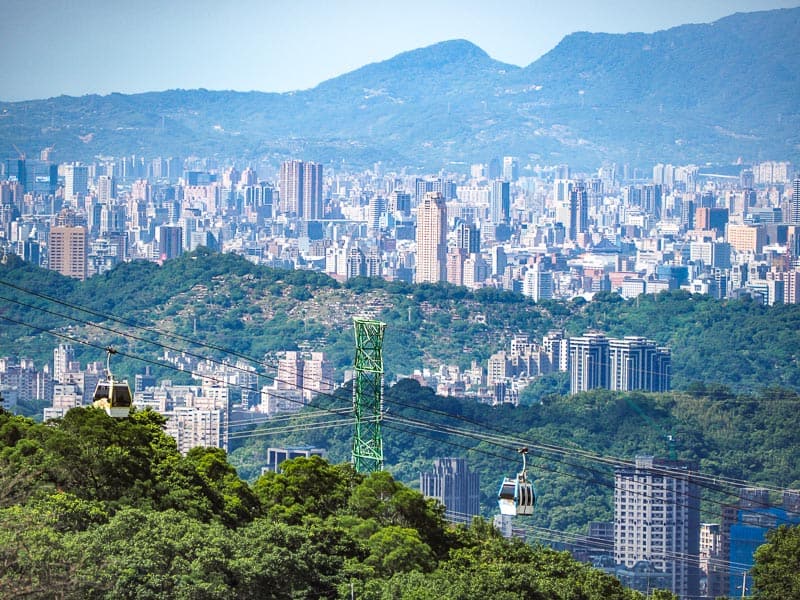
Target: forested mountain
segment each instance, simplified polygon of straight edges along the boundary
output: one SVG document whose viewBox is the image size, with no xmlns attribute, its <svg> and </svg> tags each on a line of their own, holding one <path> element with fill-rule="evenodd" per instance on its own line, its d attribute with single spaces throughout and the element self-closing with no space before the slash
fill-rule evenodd
<svg viewBox="0 0 800 600">
<path fill-rule="evenodd" d="M 516 155 L 533 164 L 569 163 L 580 168 L 594 168 L 605 160 L 648 167 L 657 162 L 696 163 L 779 159 L 798 160 L 800 45 L 793 42 L 800 22 L 800 8 L 731 15 L 710 24 L 685 25 L 654 33 L 611 34 L 579 32 L 565 37 L 555 48 L 525 68 L 499 63 L 469 41 L 453 40 L 398 55 L 325 82 L 312 89 L 281 94 L 198 90 L 176 90 L 129 95 L 68 97 L 0 104 L 0 153 L 16 157 L 15 145 L 31 156 L 53 144 L 65 160 L 90 159 L 98 155 L 177 156 L 196 155 L 276 162 L 295 155 L 333 165 L 368 166 L 379 160 L 389 165 L 438 169 L 452 162 L 485 161 L 494 156 Z"/>
<path fill-rule="evenodd" d="M 642 599 L 611 577 L 572 560 L 567 554 L 504 540 L 487 524 L 477 521 L 470 529 L 447 527 L 440 507 L 393 480 L 389 473 L 357 474 L 349 464 L 331 465 L 316 457 L 285 463 L 284 473 L 261 476 L 252 487 L 238 477 L 220 449 L 194 449 L 185 458 L 162 430 L 163 418 L 151 411 L 134 412 L 128 420 L 114 420 L 98 409 L 76 408 L 62 419 L 44 426 L 0 410 L 0 592 L 3 598 L 125 599 L 144 598 L 262 599 L 381 598 L 465 599 L 489 594 L 495 598 L 529 597 L 550 600 L 580 597 L 587 600 Z"/>
<path fill-rule="evenodd" d="M 712 383 L 730 387 L 735 394 L 778 386 L 800 391 L 800 371 L 795 336 L 800 327 L 800 305 L 765 306 L 749 300 L 722 301 L 678 291 L 626 301 L 613 294 L 598 294 L 593 301 L 535 303 L 518 294 L 491 289 L 472 291 L 448 285 L 413 285 L 376 279 L 356 279 L 340 284 L 326 275 L 310 271 L 286 271 L 257 266 L 236 255 L 211 253 L 202 249 L 161 265 L 143 261 L 122 264 L 107 273 L 80 282 L 28 264 L 13 256 L 0 267 L 0 298 L 7 321 L 0 330 L 0 355 L 24 355 L 41 364 L 52 360 L 52 348 L 61 341 L 57 334 L 93 342 L 100 348 L 75 344 L 81 361 L 101 360 L 109 342 L 131 354 L 157 360 L 168 347 L 183 349 L 192 341 L 217 347 L 193 347 L 200 355 L 224 358 L 227 350 L 273 364 L 275 351 L 309 348 L 326 352 L 340 371 L 353 365 L 353 316 L 366 314 L 387 322 L 384 350 L 387 379 L 413 374 L 413 370 L 448 362 L 467 369 L 474 359 L 484 364 L 492 353 L 506 349 L 513 335 L 522 333 L 537 341 L 552 328 L 562 328 L 574 336 L 593 328 L 612 336 L 638 335 L 653 339 L 672 350 L 673 388 L 685 390 L 694 384 Z M 142 363 L 121 356 L 122 373 L 131 377 L 144 368 Z M 156 336 L 159 331 L 186 337 L 184 341 Z M 176 376 L 161 369 L 158 375 Z M 106 330 L 87 325 L 103 324 Z M 108 320 L 110 315 L 126 323 Z"/>
</svg>

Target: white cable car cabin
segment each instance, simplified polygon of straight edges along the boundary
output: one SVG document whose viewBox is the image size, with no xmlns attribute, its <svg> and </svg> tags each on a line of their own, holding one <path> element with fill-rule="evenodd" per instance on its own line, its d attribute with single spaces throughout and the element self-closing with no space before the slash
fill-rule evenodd
<svg viewBox="0 0 800 600">
<path fill-rule="evenodd" d="M 129 416 L 132 405 L 132 395 L 127 380 L 115 380 L 110 369 L 110 357 L 117 352 L 109 347 L 107 350 L 107 359 L 106 378 L 99 381 L 96 387 L 93 398 L 93 406 L 103 409 L 110 416 L 116 418 L 125 418 Z"/>
<path fill-rule="evenodd" d="M 523 457 L 523 468 L 521 472 L 517 474 L 516 478 L 504 478 L 501 484 L 498 494 L 498 501 L 501 515 L 515 516 L 518 515 L 532 515 L 534 509 L 536 498 L 532 482 L 528 481 L 526 471 L 526 458 L 527 448 L 523 448 L 519 450 Z"/>
</svg>

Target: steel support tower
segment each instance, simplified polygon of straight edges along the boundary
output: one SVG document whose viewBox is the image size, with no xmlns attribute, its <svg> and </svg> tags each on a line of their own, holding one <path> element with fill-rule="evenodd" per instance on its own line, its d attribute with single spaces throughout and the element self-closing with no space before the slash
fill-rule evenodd
<svg viewBox="0 0 800 600">
<path fill-rule="evenodd" d="M 356 349 L 354 368 L 355 376 L 353 387 L 353 401 L 355 420 L 355 430 L 352 454 L 352 461 L 357 472 L 369 473 L 383 470 L 383 451 L 381 427 L 383 403 L 383 367 L 382 350 L 383 334 L 386 326 L 383 322 L 361 318 L 355 318 L 354 322 Z"/>
</svg>

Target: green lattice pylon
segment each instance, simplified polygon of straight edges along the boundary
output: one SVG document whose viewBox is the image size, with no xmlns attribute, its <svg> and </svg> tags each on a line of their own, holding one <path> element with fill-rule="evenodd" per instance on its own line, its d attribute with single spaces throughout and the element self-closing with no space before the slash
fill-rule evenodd
<svg viewBox="0 0 800 600">
<path fill-rule="evenodd" d="M 386 326 L 384 322 L 360 318 L 354 319 L 356 349 L 354 366 L 355 376 L 353 387 L 353 400 L 355 420 L 355 429 L 352 454 L 352 461 L 357 472 L 369 473 L 383 470 L 383 451 L 381 427 L 383 404 L 383 367 L 382 350 L 383 334 Z"/>
</svg>

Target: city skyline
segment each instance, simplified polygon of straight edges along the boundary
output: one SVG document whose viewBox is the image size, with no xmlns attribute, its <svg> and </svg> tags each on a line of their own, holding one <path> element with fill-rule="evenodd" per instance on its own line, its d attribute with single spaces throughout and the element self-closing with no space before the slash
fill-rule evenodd
<svg viewBox="0 0 800 600">
<path fill-rule="evenodd" d="M 7 5 L 0 31 L 5 46 L 0 61 L 5 77 L 1 101 L 20 101 L 66 95 L 137 93 L 177 88 L 277 92 L 306 89 L 370 63 L 383 61 L 397 54 L 450 39 L 468 39 L 497 60 L 520 66 L 529 65 L 556 46 L 563 37 L 575 31 L 618 33 L 659 31 L 684 24 L 711 22 L 735 13 L 795 7 L 797 0 L 748 0 L 662 3 L 619 0 L 601 5 L 579 0 L 547 6 L 531 3 L 514 3 L 501 12 L 477 2 L 407 3 L 400 13 L 387 4 L 352 1 L 328 5 L 308 0 L 286 6 L 239 1 L 223 10 L 209 2 L 173 2 L 166 5 L 149 1 L 130 6 L 85 0 L 67 5 L 47 1 L 34 4 L 13 0 Z"/>
</svg>

